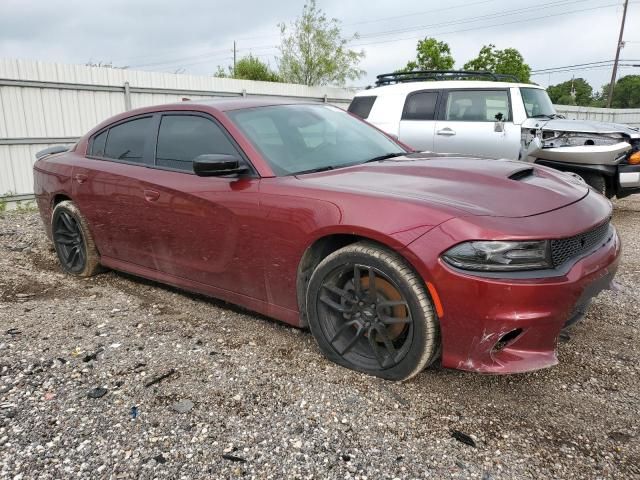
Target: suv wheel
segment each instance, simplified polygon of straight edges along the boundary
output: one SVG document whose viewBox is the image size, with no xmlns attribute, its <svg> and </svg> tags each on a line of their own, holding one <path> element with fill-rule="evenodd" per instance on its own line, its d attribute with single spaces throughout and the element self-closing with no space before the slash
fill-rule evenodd
<svg viewBox="0 0 640 480">
<path fill-rule="evenodd" d="M 439 324 L 422 280 L 399 255 L 369 242 L 360 242 L 345 247 L 327 256 L 317 267 L 312 275 L 307 292 L 307 306 L 310 329 L 323 353 L 332 361 L 352 369 L 391 380 L 407 380 L 421 371 L 435 359 L 439 350 Z"/>
<path fill-rule="evenodd" d="M 614 195 L 607 183 L 606 178 L 602 175 L 595 173 L 580 173 L 579 176 L 583 178 L 586 183 L 599 193 L 611 199 Z"/>
</svg>

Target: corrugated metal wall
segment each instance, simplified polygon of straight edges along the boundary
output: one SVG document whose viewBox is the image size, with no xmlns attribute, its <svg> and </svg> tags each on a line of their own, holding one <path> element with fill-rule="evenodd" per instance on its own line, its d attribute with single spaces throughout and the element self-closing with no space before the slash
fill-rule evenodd
<svg viewBox="0 0 640 480">
<path fill-rule="evenodd" d="M 560 105 L 555 105 L 557 112 L 564 115 L 570 119 L 576 119 L 589 120 L 627 124 L 636 127 L 640 127 L 640 109 L 613 109 L 590 107 L 584 107 Z"/>
<path fill-rule="evenodd" d="M 331 87 L 319 87 L 196 76 L 47 63 L 22 60 L 0 59 L 0 195 L 13 197 L 32 194 L 32 168 L 36 152 L 53 145 L 70 143 L 103 120 L 127 109 L 179 101 L 186 97 L 193 99 L 221 96 L 263 95 L 324 101 L 343 107 L 348 105 L 356 90 Z"/>
<path fill-rule="evenodd" d="M 22 60 L 0 59 L 0 196 L 14 197 L 32 194 L 32 167 L 36 152 L 53 145 L 70 143 L 104 119 L 128 109 L 179 101 L 185 97 L 193 99 L 219 96 L 262 95 L 311 99 L 346 107 L 355 93 L 353 89 L 329 87 L 309 87 L 301 85 L 251 81 L 197 76 L 48 63 Z M 621 110 L 563 106 L 556 106 L 559 112 L 570 118 L 617 122 L 640 126 L 640 109 Z"/>
</svg>

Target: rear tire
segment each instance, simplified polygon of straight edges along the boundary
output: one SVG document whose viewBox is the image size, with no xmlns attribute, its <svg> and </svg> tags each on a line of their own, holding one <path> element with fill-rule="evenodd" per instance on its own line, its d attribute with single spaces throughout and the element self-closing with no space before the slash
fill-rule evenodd
<svg viewBox="0 0 640 480">
<path fill-rule="evenodd" d="M 418 374 L 436 358 L 440 345 L 439 324 L 422 279 L 414 272 L 400 255 L 370 242 L 359 242 L 347 246 L 327 256 L 316 268 L 311 277 L 307 291 L 307 311 L 310 329 L 320 348 L 327 358 L 345 367 L 387 379 L 399 381 L 406 380 Z"/>
<path fill-rule="evenodd" d="M 93 276 L 100 271 L 99 255 L 86 220 L 78 208 L 72 201 L 67 200 L 61 202 L 55 206 L 52 216 L 52 235 L 55 250 L 62 269 L 69 274 L 81 277 Z"/>
</svg>

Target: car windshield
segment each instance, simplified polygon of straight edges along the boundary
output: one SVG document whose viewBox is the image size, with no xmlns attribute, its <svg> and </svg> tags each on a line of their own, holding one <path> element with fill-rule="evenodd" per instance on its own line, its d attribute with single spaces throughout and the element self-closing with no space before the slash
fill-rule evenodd
<svg viewBox="0 0 640 480">
<path fill-rule="evenodd" d="M 527 115 L 529 118 L 534 117 L 546 117 L 553 118 L 556 116 L 556 112 L 552 103 L 546 91 L 538 88 L 520 88 L 521 93 Z"/>
<path fill-rule="evenodd" d="M 307 173 L 349 166 L 405 154 L 407 153 L 403 148 L 376 129 L 357 119 L 340 109 L 326 105 L 280 105 L 274 106 L 250 108 L 228 112 L 229 116 L 268 162 L 276 175 L 280 176 Z"/>
</svg>

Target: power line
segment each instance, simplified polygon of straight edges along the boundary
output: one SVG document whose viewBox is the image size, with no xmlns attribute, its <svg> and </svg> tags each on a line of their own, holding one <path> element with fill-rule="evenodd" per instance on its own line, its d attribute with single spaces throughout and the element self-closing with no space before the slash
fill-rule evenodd
<svg viewBox="0 0 640 480">
<path fill-rule="evenodd" d="M 467 17 L 446 22 L 442 22 L 426 25 L 407 27 L 385 31 L 367 34 L 363 34 L 358 38 L 367 38 L 390 35 L 398 33 L 404 33 L 417 30 L 421 30 L 431 28 L 440 28 L 440 27 L 457 25 L 479 21 L 486 19 L 490 19 L 526 13 L 532 10 L 538 10 L 544 7 L 548 8 L 565 6 L 572 4 L 579 3 L 583 4 L 585 0 L 560 0 L 551 2 L 500 12 L 496 12 L 484 15 Z"/>
<path fill-rule="evenodd" d="M 439 32 L 434 35 L 440 36 L 490 28 L 520 23 L 524 23 L 568 14 L 579 13 L 601 9 L 620 6 L 619 2 L 590 8 L 561 12 L 553 14 L 535 17 L 508 22 L 504 22 L 496 24 L 475 27 L 458 30 L 454 30 L 445 32 Z M 352 44 L 351 46 L 354 47 L 385 43 L 392 43 L 400 41 L 423 38 L 421 37 L 410 36 L 412 37 L 405 37 L 388 40 Z"/>
</svg>

